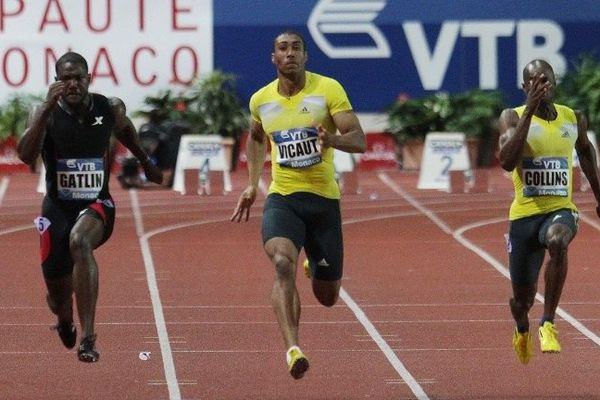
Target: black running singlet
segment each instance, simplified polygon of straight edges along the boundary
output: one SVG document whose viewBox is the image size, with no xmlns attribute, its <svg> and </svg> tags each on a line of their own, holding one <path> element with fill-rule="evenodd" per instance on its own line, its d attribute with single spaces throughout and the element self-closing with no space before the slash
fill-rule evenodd
<svg viewBox="0 0 600 400">
<path fill-rule="evenodd" d="M 109 157 L 110 136 L 115 123 L 113 114 L 107 98 L 101 95 L 90 93 L 91 101 L 87 114 L 83 117 L 72 114 L 59 105 L 54 110 L 46 128 L 46 135 L 43 148 L 42 155 L 46 169 L 46 183 L 47 195 L 56 200 L 71 202 L 83 202 L 87 203 L 109 197 L 108 186 L 110 170 Z"/>
</svg>

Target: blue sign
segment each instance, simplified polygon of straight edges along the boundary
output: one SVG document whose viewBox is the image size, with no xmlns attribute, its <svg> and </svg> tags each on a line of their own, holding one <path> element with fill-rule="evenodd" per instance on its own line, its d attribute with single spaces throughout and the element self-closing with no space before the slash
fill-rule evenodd
<svg viewBox="0 0 600 400">
<path fill-rule="evenodd" d="M 552 64 L 557 75 L 564 73 L 584 54 L 597 54 L 600 47 L 597 37 L 600 30 L 600 1 L 522 0 L 487 1 L 481 0 L 363 0 L 358 2 L 350 0 L 254 0 L 241 7 L 239 0 L 214 0 L 214 68 L 238 75 L 238 89 L 244 101 L 248 101 L 252 93 L 274 79 L 276 74 L 271 58 L 274 37 L 284 30 L 293 29 L 303 35 L 307 43 L 308 55 L 307 69 L 337 79 L 345 88 L 356 112 L 382 112 L 401 94 L 418 97 L 438 91 L 459 92 L 474 88 L 499 89 L 504 93 L 507 104 L 516 105 L 523 103 L 524 96 L 520 88 L 522 70 L 525 64 L 535 58 L 543 58 Z"/>
</svg>

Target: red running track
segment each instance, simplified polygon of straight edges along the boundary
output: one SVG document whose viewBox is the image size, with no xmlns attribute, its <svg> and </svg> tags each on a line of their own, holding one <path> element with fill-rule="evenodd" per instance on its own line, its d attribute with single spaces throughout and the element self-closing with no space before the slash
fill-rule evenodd
<svg viewBox="0 0 600 400">
<path fill-rule="evenodd" d="M 55 321 L 45 305 L 33 218 L 38 215 L 41 197 L 36 191 L 37 175 L 0 176 L 0 278 L 3 283 L 0 293 L 0 399 L 345 399 L 599 399 L 600 319 L 597 260 L 599 251 L 600 225 L 594 213 L 593 197 L 589 192 L 575 194 L 582 216 L 580 231 L 571 248 L 570 268 L 558 322 L 564 352 L 557 355 L 540 354 L 536 340 L 536 355 L 527 367 L 517 361 L 510 344 L 513 325 L 507 303 L 510 293 L 503 239 L 511 191 L 508 179 L 498 171 L 492 172 L 492 193 L 460 194 L 416 190 L 416 173 L 361 172 L 362 194 L 345 196 L 342 203 L 346 253 L 345 278 L 339 304 L 329 309 L 317 305 L 302 274 L 297 277 L 303 308 L 300 331 L 301 345 L 311 360 L 311 368 L 303 380 L 295 381 L 287 374 L 282 340 L 269 303 L 273 272 L 260 244 L 261 197 L 248 224 L 235 224 L 227 221 L 246 179 L 245 173 L 233 174 L 234 192 L 226 196 L 185 196 L 169 191 L 124 191 L 112 184 L 118 211 L 114 237 L 96 253 L 101 270 L 97 325 L 100 362 L 90 365 L 78 362 L 74 351 L 66 351 L 50 327 Z M 531 314 L 533 325 L 543 309 L 538 301 Z M 140 352 L 151 352 L 148 361 L 139 359 Z"/>
</svg>

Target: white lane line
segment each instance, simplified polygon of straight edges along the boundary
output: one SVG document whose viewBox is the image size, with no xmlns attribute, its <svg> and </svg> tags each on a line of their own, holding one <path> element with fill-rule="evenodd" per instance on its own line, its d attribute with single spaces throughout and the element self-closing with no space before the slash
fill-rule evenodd
<svg viewBox="0 0 600 400">
<path fill-rule="evenodd" d="M 2 235 L 6 235 L 17 232 L 27 230 L 34 229 L 33 220 L 31 224 L 15 226 L 10 228 L 7 228 L 3 230 L 0 230 L 0 236 Z"/>
<path fill-rule="evenodd" d="M 417 398 L 421 400 L 427 400 L 429 398 L 423 389 L 412 375 L 400 360 L 394 351 L 371 322 L 363 311 L 354 301 L 342 287 L 340 290 L 340 297 L 348 306 L 353 312 L 359 321 L 384 354 L 390 363 Z"/>
<path fill-rule="evenodd" d="M 168 334 L 164 317 L 156 276 L 153 260 L 148 241 L 144 234 L 144 230 L 141 211 L 139 203 L 138 195 L 136 190 L 129 190 L 136 229 L 139 240 L 145 268 L 146 272 L 147 280 L 159 341 L 165 374 L 170 400 L 180 400 L 181 396 Z"/>
<path fill-rule="evenodd" d="M 433 212 L 424 206 L 417 200 L 413 198 L 410 194 L 406 192 L 398 185 L 388 175 L 383 172 L 379 172 L 378 177 L 390 188 L 396 193 L 398 194 L 414 207 L 429 218 L 432 221 L 444 232 L 450 234 L 452 233 L 452 229 Z"/>
<path fill-rule="evenodd" d="M 419 400 L 428 400 L 429 398 L 425 393 L 415 378 L 411 375 L 385 340 L 373 325 L 361 308 L 356 304 L 347 291 L 341 288 L 340 293 L 340 297 L 354 313 L 358 320 L 363 326 L 379 347 L 393 367 L 405 381 Z M 220 218 L 211 220 L 183 223 L 167 226 L 154 230 L 142 236 L 146 240 L 155 235 L 173 230 L 211 223 L 220 223 L 230 221 L 227 219 Z M 406 213 L 391 213 L 386 216 L 377 216 L 369 218 L 362 218 L 345 221 L 344 225 L 372 220 L 376 220 L 401 216 Z M 329 322 L 317 322 L 326 324 Z M 303 321 L 304 324 L 311 322 Z"/>
<path fill-rule="evenodd" d="M 510 280 L 510 273 L 508 268 L 490 254 L 461 235 L 467 230 L 483 226 L 502 222 L 506 223 L 506 218 L 502 218 L 498 217 L 469 224 L 463 226 L 453 231 L 450 227 L 447 233 L 451 234 L 457 241 L 483 259 L 501 274 L 505 277 Z M 424 214 L 443 230 L 442 226 L 447 226 L 444 222 L 440 226 L 439 219 L 436 214 L 410 196 L 404 191 L 386 174 L 382 172 L 378 174 L 381 180 L 393 190 L 420 210 L 424 210 Z M 557 307 L 556 313 L 581 333 L 600 346 L 600 338 L 577 319 L 572 316 L 560 307 Z M 600 230 L 600 226 L 594 221 L 584 216 L 583 220 L 589 223 L 593 222 L 596 229 Z M 537 293 L 535 299 L 542 303 L 544 302 L 544 297 L 539 293 Z"/>
<path fill-rule="evenodd" d="M 6 176 L 5 176 L 0 179 L 0 206 L 1 206 L 7 190 L 10 179 Z"/>
<path fill-rule="evenodd" d="M 463 226 L 456 230 L 453 235 L 456 240 L 482 258 L 491 265 L 505 277 L 510 280 L 510 274 L 509 269 L 487 252 L 462 236 L 465 231 L 483 226 L 501 222 L 506 223 L 506 218 L 498 219 L 494 219 L 481 221 Z M 600 347 L 600 338 L 577 319 L 571 315 L 561 307 L 557 306 L 556 313 L 581 333 Z M 545 300 L 543 295 L 538 292 L 535 297 L 540 303 L 544 303 Z"/>
</svg>

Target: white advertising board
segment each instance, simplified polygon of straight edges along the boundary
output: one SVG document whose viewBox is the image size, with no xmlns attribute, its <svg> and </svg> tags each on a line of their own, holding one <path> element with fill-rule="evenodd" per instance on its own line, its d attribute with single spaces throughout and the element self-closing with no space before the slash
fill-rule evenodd
<svg viewBox="0 0 600 400">
<path fill-rule="evenodd" d="M 449 171 L 466 171 L 471 169 L 470 162 L 465 141 L 465 135 L 461 133 L 437 132 L 433 132 L 426 135 L 423 155 L 421 163 L 418 185 L 418 189 L 434 189 L 449 190 L 450 186 Z"/>
<path fill-rule="evenodd" d="M 0 103 L 4 102 L 12 93 L 26 93 L 45 95 L 48 85 L 54 81 L 56 60 L 67 51 L 75 51 L 86 58 L 92 79 L 90 91 L 122 98 L 130 111 L 143 108 L 143 97 L 168 89 L 177 93 L 189 86 L 195 77 L 213 71 L 213 0 L 187 0 L 167 1 L 145 0 L 93 1 L 71 0 L 2 0 L 0 4 Z"/>
<path fill-rule="evenodd" d="M 198 179 L 206 175 L 208 171 L 223 171 L 225 191 L 231 191 L 230 175 L 229 172 L 230 167 L 227 162 L 227 158 L 225 155 L 222 136 L 217 135 L 183 135 L 180 142 L 173 184 L 173 190 L 185 193 L 184 169 L 195 169 L 199 171 Z"/>
</svg>

